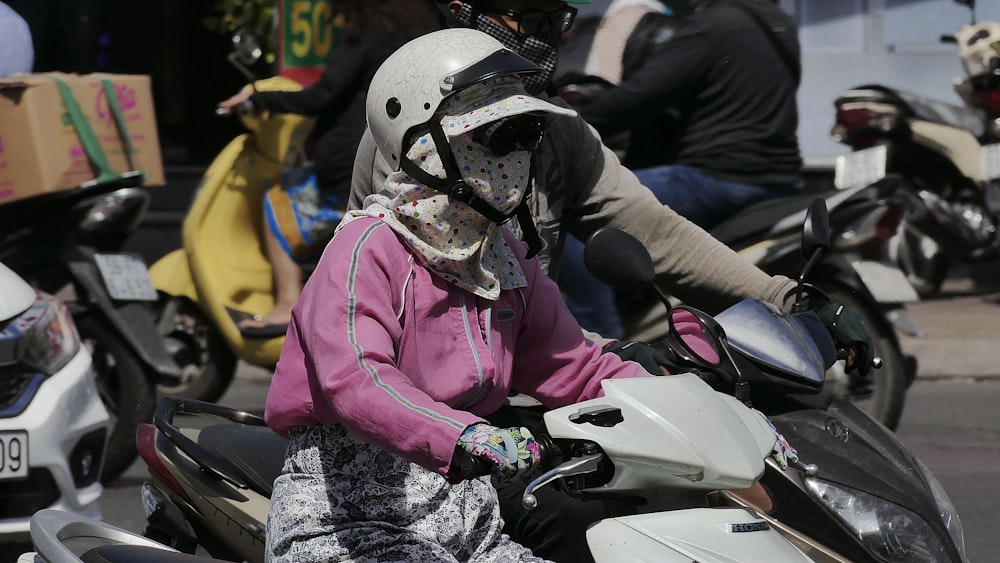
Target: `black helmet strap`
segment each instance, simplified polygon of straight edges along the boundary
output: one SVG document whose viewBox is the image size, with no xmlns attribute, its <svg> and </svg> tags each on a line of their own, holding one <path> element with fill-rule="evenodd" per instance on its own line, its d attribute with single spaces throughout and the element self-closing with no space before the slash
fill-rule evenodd
<svg viewBox="0 0 1000 563">
<path fill-rule="evenodd" d="M 407 157 L 401 159 L 400 166 L 403 171 L 416 180 L 465 204 L 496 224 L 502 224 L 516 216 L 528 249 L 527 258 L 533 258 L 541 249 L 541 241 L 536 229 L 528 207 L 528 201 L 534 178 L 533 162 L 530 170 L 528 183 L 520 202 L 512 212 L 505 214 L 493 207 L 477 195 L 472 187 L 464 181 L 447 138 L 436 116 L 425 125 L 429 131 L 440 156 L 445 172 L 445 178 L 440 178 L 428 173 Z"/>
</svg>

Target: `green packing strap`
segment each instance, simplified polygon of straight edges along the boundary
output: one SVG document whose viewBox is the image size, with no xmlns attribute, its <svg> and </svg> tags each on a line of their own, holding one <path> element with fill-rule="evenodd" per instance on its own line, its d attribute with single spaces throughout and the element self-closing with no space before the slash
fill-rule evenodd
<svg viewBox="0 0 1000 563">
<path fill-rule="evenodd" d="M 70 88 L 63 79 L 53 76 L 47 76 L 56 84 L 73 125 L 90 162 L 97 168 L 99 172 L 95 180 L 99 183 L 112 182 L 119 180 L 123 177 L 113 172 L 99 141 L 88 122 Z M 104 91 L 116 120 L 120 135 L 122 136 L 127 158 L 130 168 L 132 164 L 131 160 L 132 148 L 129 136 L 124 128 L 124 122 L 113 89 L 109 89 L 110 84 L 105 84 Z"/>
<path fill-rule="evenodd" d="M 127 165 L 130 170 L 136 170 L 133 159 L 134 150 L 118 100 L 112 82 L 108 79 L 102 79 L 101 81 L 109 107 L 114 117 L 118 131 L 123 143 Z M 141 175 L 143 184 L 145 184 L 146 173 L 142 171 Z"/>
</svg>

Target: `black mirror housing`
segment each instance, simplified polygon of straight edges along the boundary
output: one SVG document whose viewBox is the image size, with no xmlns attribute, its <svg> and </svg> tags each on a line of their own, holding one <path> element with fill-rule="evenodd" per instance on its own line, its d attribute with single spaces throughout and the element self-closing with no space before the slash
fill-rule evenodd
<svg viewBox="0 0 1000 563">
<path fill-rule="evenodd" d="M 631 290 L 642 288 L 652 283 L 655 277 L 655 270 L 650 256 L 643 244 L 631 235 L 618 229 L 605 227 L 597 230 L 588 237 L 584 250 L 584 261 L 589 271 L 602 282 L 616 289 Z"/>
<path fill-rule="evenodd" d="M 830 247 L 830 237 L 829 218 L 825 200 L 817 197 L 810 204 L 807 211 L 803 229 L 801 245 L 803 256 L 809 259 L 819 251 L 827 251 Z"/>
</svg>

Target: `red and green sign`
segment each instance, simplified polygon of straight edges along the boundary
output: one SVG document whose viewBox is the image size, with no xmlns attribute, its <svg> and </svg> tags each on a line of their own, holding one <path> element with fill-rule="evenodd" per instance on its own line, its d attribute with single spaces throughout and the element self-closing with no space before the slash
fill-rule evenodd
<svg viewBox="0 0 1000 563">
<path fill-rule="evenodd" d="M 338 40 L 343 27 L 343 15 L 335 9 L 337 0 L 278 0 L 278 72 L 304 85 L 312 84 L 321 74 Z"/>
</svg>

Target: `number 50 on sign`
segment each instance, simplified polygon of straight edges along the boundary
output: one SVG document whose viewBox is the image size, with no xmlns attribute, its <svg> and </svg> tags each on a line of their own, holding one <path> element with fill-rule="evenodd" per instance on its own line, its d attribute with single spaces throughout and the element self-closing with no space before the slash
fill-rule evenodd
<svg viewBox="0 0 1000 563">
<path fill-rule="evenodd" d="M 279 0 L 279 56 L 280 74 L 287 76 L 305 85 L 312 84 L 321 73 L 328 60 L 344 26 L 344 17 L 337 8 L 338 0 Z"/>
</svg>

